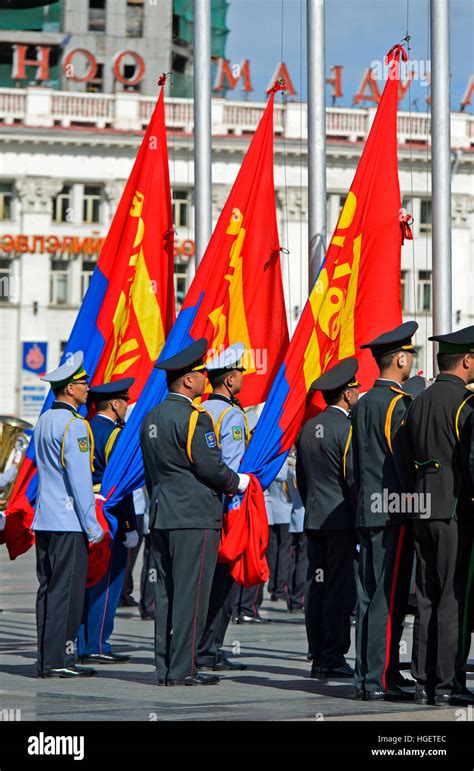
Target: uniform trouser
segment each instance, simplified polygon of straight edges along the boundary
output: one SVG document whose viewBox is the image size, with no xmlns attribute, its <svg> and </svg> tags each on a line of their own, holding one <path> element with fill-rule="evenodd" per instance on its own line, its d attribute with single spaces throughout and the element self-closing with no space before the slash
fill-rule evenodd
<svg viewBox="0 0 474 771">
<path fill-rule="evenodd" d="M 254 618 L 258 616 L 260 607 L 263 601 L 263 596 L 264 584 L 261 583 L 255 586 L 246 587 L 236 584 L 232 587 L 229 596 L 229 604 L 232 617 L 236 617 L 243 615 Z"/>
<path fill-rule="evenodd" d="M 289 610 L 301 609 L 304 607 L 305 597 L 306 579 L 308 567 L 307 546 L 307 539 L 305 533 L 292 533 L 291 559 L 288 592 L 288 606 Z"/>
<path fill-rule="evenodd" d="M 140 579 L 140 594 L 139 609 L 141 614 L 148 613 L 155 614 L 155 582 L 152 578 L 152 573 L 155 569 L 151 545 L 152 543 L 150 533 L 143 537 L 144 544 L 143 561 Z"/>
<path fill-rule="evenodd" d="M 75 643 L 81 620 L 86 584 L 89 554 L 87 538 L 85 533 L 36 531 L 36 567 L 39 584 L 36 603 L 38 649 L 37 664 L 39 672 L 51 668 L 70 666 L 75 665 Z"/>
<path fill-rule="evenodd" d="M 286 599 L 288 595 L 288 589 L 291 555 L 291 546 L 292 540 L 289 531 L 289 523 L 269 525 L 269 530 L 268 547 L 266 552 L 266 556 L 270 573 L 268 587 L 268 591 L 278 599 Z"/>
<path fill-rule="evenodd" d="M 156 594 L 155 641 L 155 659 L 158 679 L 181 680 L 196 673 L 196 663 L 197 647 L 202 636 L 207 616 L 210 592 L 216 564 L 221 531 L 212 529 L 152 529 L 151 534 L 153 556 L 157 573 Z"/>
<path fill-rule="evenodd" d="M 127 561 L 123 587 L 121 596 L 121 600 L 126 600 L 127 598 L 132 596 L 134 588 L 133 576 L 133 572 L 144 537 L 143 533 L 144 523 L 144 515 L 140 514 L 136 516 L 136 519 L 137 527 L 136 527 L 139 538 L 137 545 L 132 548 L 127 550 Z"/>
<path fill-rule="evenodd" d="M 78 655 L 111 653 L 110 637 L 113 631 L 115 616 L 122 591 L 127 561 L 127 550 L 121 540 L 122 535 L 118 535 L 113 543 L 107 572 L 99 582 L 90 588 L 86 589 L 82 622 L 78 636 Z"/>
<path fill-rule="evenodd" d="M 227 599 L 235 582 L 230 573 L 230 565 L 226 563 L 217 563 L 213 579 L 205 628 L 197 651 L 197 666 L 210 666 L 217 662 L 222 655 L 220 653 L 231 616 L 228 607 Z"/>
<path fill-rule="evenodd" d="M 458 522 L 454 519 L 444 520 L 415 520 L 414 525 L 414 538 L 417 558 L 416 589 L 417 610 L 414 629 L 412 674 L 420 685 L 438 694 L 451 693 L 455 687 L 456 675 L 466 661 L 467 615 L 467 603 L 469 568 L 472 544 L 472 522 Z"/>
<path fill-rule="evenodd" d="M 308 554 L 308 562 L 305 613 L 305 617 L 309 651 L 316 666 L 332 669 L 342 666 L 345 662 L 344 656 L 350 645 L 351 582 L 353 581 L 353 562 L 356 539 L 354 531 L 316 530 L 307 530 Z"/>
<path fill-rule="evenodd" d="M 399 648 L 408 601 L 413 561 L 413 544 L 411 524 L 399 526 L 391 526 L 358 529 L 360 545 L 359 568 L 357 580 L 358 608 L 356 634 L 356 658 L 355 687 L 373 691 L 389 689 L 395 685 L 399 672 Z"/>
</svg>

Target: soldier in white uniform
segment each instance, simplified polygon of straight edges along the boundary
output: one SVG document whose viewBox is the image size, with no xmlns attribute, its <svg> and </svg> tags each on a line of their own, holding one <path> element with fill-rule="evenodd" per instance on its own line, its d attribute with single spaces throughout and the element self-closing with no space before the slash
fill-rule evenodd
<svg viewBox="0 0 474 771">
<path fill-rule="evenodd" d="M 55 397 L 52 407 L 40 416 L 33 434 L 39 481 L 35 515 L 32 528 L 35 533 L 39 587 L 36 606 L 38 644 L 37 676 L 45 678 L 53 677 L 70 678 L 96 675 L 95 669 L 76 667 L 75 642 L 81 621 L 88 565 L 88 543 L 101 541 L 105 534 L 97 521 L 92 477 L 93 440 L 89 424 L 77 411 L 87 401 L 88 377 L 83 367 L 83 352 L 72 354 L 61 367 L 41 378 L 51 384 Z"/>
<path fill-rule="evenodd" d="M 206 365 L 209 380 L 213 388 L 213 392 L 203 406 L 212 416 L 215 426 L 215 433 L 219 443 L 223 460 L 233 471 L 237 471 L 246 448 L 249 436 L 246 416 L 236 396 L 241 391 L 244 369 L 241 362 L 246 348 L 241 342 L 230 346 Z M 199 669 L 226 670 L 244 670 L 245 666 L 226 657 L 222 648 L 226 631 L 230 620 L 226 599 L 234 584 L 228 564 L 217 562 L 211 592 L 205 630 L 198 648 L 197 659 Z"/>
</svg>

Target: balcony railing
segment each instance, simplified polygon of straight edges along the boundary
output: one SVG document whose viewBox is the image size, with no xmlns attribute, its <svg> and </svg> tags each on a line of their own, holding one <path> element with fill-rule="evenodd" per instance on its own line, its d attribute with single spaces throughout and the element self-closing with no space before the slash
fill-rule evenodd
<svg viewBox="0 0 474 771">
<path fill-rule="evenodd" d="M 146 128 L 156 104 L 156 98 L 123 91 L 115 94 L 96 94 L 81 92 L 61 92 L 39 87 L 30 87 L 24 90 L 0 87 L 0 125 L 23 125 L 33 127 L 93 127 L 99 130 L 109 129 L 133 132 L 142 131 Z M 265 103 L 253 103 L 214 98 L 212 102 L 212 134 L 217 137 L 239 137 L 253 134 L 265 110 Z M 337 107 L 328 107 L 326 113 L 327 138 L 334 141 L 356 142 L 365 140 L 373 120 L 375 108 L 358 109 Z M 305 103 L 288 102 L 275 104 L 274 117 L 274 135 L 297 140 L 307 138 L 307 107 Z M 431 119 L 429 113 L 415 113 L 399 112 L 397 127 L 399 144 L 430 144 Z M 166 98 L 166 116 L 167 128 L 175 133 L 192 134 L 194 121 L 192 100 L 181 98 Z M 452 112 L 451 117 L 451 135 L 453 148 L 474 148 L 474 117 L 465 113 Z"/>
</svg>

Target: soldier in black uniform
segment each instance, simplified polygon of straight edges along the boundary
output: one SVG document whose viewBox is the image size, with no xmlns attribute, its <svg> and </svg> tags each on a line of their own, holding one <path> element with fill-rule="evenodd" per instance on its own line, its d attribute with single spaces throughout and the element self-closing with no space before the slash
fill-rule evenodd
<svg viewBox="0 0 474 771">
<path fill-rule="evenodd" d="M 363 700 L 393 700 L 410 698 L 414 696 L 398 686 L 403 683 L 399 671 L 399 647 L 408 600 L 413 559 L 412 539 L 402 495 L 407 489 L 406 449 L 404 445 L 404 421 L 407 408 L 413 397 L 402 390 L 402 385 L 409 377 L 412 368 L 414 349 L 411 339 L 417 328 L 416 322 L 407 322 L 360 347 L 370 349 L 381 372 L 372 389 L 361 398 L 355 406 L 352 413 L 354 478 L 357 495 L 356 522 L 360 545 L 359 569 L 357 582 L 358 610 L 356 633 L 356 667 L 355 676 L 356 698 Z"/>
<path fill-rule="evenodd" d="M 468 630 L 462 628 L 466 619 L 465 606 L 474 524 L 469 480 L 464 472 L 469 451 L 464 439 L 464 426 L 469 427 L 470 415 L 474 406 L 474 395 L 465 389 L 466 384 L 474 382 L 474 326 L 453 333 L 428 338 L 439 342 L 438 365 L 440 372 L 433 384 L 410 405 L 406 420 L 409 448 L 410 470 L 413 475 L 413 489 L 416 496 L 427 496 L 428 512 L 413 512 L 413 529 L 417 560 L 416 583 L 417 611 L 414 628 L 412 673 L 417 682 L 416 699 L 419 704 L 450 705 L 474 704 L 474 695 L 456 680 L 467 654 L 464 646 Z"/>
<path fill-rule="evenodd" d="M 155 637 L 155 657 L 159 685 L 206 685 L 219 683 L 219 676 L 197 673 L 196 662 L 197 647 L 204 629 L 212 581 L 216 564 L 222 524 L 221 493 L 232 495 L 245 490 L 249 482 L 249 476 L 235 473 L 222 461 L 215 434 L 213 420 L 204 409 L 193 404 L 193 399 L 202 395 L 205 385 L 203 357 L 207 347 L 206 339 L 200 339 L 178 354 L 157 364 L 157 368 L 166 370 L 169 393 L 166 399 L 148 413 L 143 422 L 140 436 L 145 468 L 145 478 L 150 498 L 150 525 L 153 553 L 157 571 Z"/>
<path fill-rule="evenodd" d="M 310 389 L 321 390 L 327 406 L 325 410 L 305 423 L 297 440 L 297 483 L 305 509 L 304 529 L 307 537 L 309 562 L 305 598 L 305 613 L 309 652 L 312 657 L 311 677 L 352 677 L 354 673 L 344 658 L 350 644 L 351 584 L 354 580 L 353 566 L 356 538 L 353 512 L 354 502 L 350 501 L 352 482 L 352 463 L 350 445 L 351 409 L 357 401 L 359 382 L 354 378 L 359 365 L 354 357 L 342 361 L 315 381 Z"/>
</svg>

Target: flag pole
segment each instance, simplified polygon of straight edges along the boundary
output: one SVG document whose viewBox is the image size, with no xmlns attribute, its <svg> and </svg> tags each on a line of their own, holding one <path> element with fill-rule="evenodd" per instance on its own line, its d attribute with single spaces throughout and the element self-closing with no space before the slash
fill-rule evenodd
<svg viewBox="0 0 474 771">
<path fill-rule="evenodd" d="M 195 264 L 197 268 L 203 256 L 211 236 L 212 224 L 211 135 L 211 0 L 194 0 L 194 159 L 195 181 Z"/>
<path fill-rule="evenodd" d="M 308 83 L 307 90 L 308 112 L 308 282 L 310 291 L 326 252 L 326 118 L 325 93 L 325 0 L 307 0 L 307 21 Z"/>
<path fill-rule="evenodd" d="M 431 119 L 432 170 L 432 269 L 433 291 L 433 335 L 447 333 L 452 330 L 452 258 L 451 235 L 451 151 L 450 128 L 450 49 L 449 26 L 449 0 L 431 0 L 431 92 L 432 96 Z M 434 372 L 438 371 L 434 355 Z"/>
</svg>

